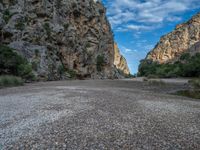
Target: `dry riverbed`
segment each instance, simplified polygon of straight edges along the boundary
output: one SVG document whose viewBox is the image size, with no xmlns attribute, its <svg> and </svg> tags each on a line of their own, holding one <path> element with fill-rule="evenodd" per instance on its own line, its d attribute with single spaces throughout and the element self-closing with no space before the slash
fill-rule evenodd
<svg viewBox="0 0 200 150">
<path fill-rule="evenodd" d="M 153 149 L 185 149 L 200 150 L 200 101 L 193 99 L 167 94 L 175 91 L 187 88 L 184 82 L 175 83 L 171 82 L 163 85 L 159 85 L 130 80 L 117 80 L 95 81 L 89 80 L 87 81 L 67 81 L 40 83 L 31 84 L 21 87 L 1 89 L 0 92 L 0 149 L 65 149 L 69 150 L 80 149 L 131 149 L 138 150 L 142 149 L 146 150 Z"/>
</svg>

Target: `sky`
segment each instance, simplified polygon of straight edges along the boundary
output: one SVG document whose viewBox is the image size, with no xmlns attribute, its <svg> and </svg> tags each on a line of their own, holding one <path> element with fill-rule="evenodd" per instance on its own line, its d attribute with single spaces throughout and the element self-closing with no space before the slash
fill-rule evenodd
<svg viewBox="0 0 200 150">
<path fill-rule="evenodd" d="M 133 74 L 137 73 L 138 67 L 140 60 L 145 58 L 146 54 L 151 50 L 152 50 L 159 40 L 161 36 L 162 36 L 170 32 L 174 29 L 176 25 L 184 22 L 190 19 L 196 13 L 200 12 L 200 0 L 101 0 L 105 6 L 107 10 L 107 16 L 110 23 L 112 27 L 114 33 L 114 37 L 122 54 L 126 59 L 131 72 Z"/>
</svg>

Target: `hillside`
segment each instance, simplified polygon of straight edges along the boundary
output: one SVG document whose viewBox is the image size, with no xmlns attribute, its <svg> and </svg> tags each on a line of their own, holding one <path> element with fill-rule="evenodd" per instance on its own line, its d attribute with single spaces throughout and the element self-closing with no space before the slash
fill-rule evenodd
<svg viewBox="0 0 200 150">
<path fill-rule="evenodd" d="M 106 16 L 106 10 L 100 1 L 92 0 L 83 1 L 81 0 L 55 0 L 51 1 L 45 0 L 40 1 L 36 0 L 23 1 L 19 0 L 12 1 L 8 0 L 2 0 L 0 3 L 0 30 L 1 34 L 0 38 L 1 44 L 6 45 L 16 50 L 17 53 L 25 57 L 32 66 L 35 74 L 38 79 L 45 80 L 57 80 L 70 78 L 74 77 L 81 78 L 118 78 L 122 77 L 119 73 L 114 64 L 115 53 L 114 48 L 114 40 L 110 25 Z"/>
<path fill-rule="evenodd" d="M 199 77 L 200 75 L 200 13 L 194 15 L 190 20 L 182 24 L 177 25 L 174 31 L 173 31 L 166 35 L 162 36 L 160 40 L 157 44 L 154 49 L 149 52 L 144 60 L 142 60 L 140 65 L 139 68 L 139 76 L 163 77 Z"/>
<path fill-rule="evenodd" d="M 175 29 L 173 31 L 166 35 L 162 36 L 160 40 L 157 44 L 153 50 L 152 49 L 148 55 L 147 55 L 146 59 L 156 61 L 160 63 L 164 63 L 169 62 L 174 59 L 178 58 L 183 53 L 192 51 L 192 53 L 200 52 L 200 48 L 193 49 L 196 43 L 200 42 L 200 13 L 199 13 L 194 16 L 188 21 L 182 24 L 177 25 Z"/>
</svg>

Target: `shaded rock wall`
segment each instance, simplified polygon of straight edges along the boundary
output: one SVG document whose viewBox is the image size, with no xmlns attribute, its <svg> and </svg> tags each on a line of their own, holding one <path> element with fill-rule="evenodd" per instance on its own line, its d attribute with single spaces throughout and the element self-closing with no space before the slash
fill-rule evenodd
<svg viewBox="0 0 200 150">
<path fill-rule="evenodd" d="M 49 80 L 56 80 L 70 77 L 72 73 L 81 78 L 118 78 L 114 64 L 114 43 L 113 36 L 110 25 L 106 17 L 106 11 L 103 5 L 98 0 L 30 0 L 26 1 L 22 0 L 2 0 L 0 3 L 0 32 L 1 34 L 0 39 L 2 44 L 6 44 L 15 49 L 22 55 L 26 57 L 34 67 L 35 73 L 39 78 Z M 98 73 L 96 65 L 98 55 L 102 55 L 104 58 L 104 62 L 102 66 L 102 71 Z"/>
</svg>

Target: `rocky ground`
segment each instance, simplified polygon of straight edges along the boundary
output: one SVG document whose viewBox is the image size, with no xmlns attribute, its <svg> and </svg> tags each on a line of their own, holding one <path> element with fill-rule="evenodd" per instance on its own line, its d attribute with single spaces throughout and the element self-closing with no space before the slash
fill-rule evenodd
<svg viewBox="0 0 200 150">
<path fill-rule="evenodd" d="M 166 94 L 178 90 L 188 87 L 182 82 L 158 85 L 129 80 L 122 80 L 92 81 L 87 81 L 69 81 L 29 84 L 23 87 L 0 89 L 0 149 L 81 149 L 139 149 L 159 149 L 168 149 L 172 150 L 177 149 L 185 149 L 200 150 L 200 101 L 193 99 Z"/>
</svg>

